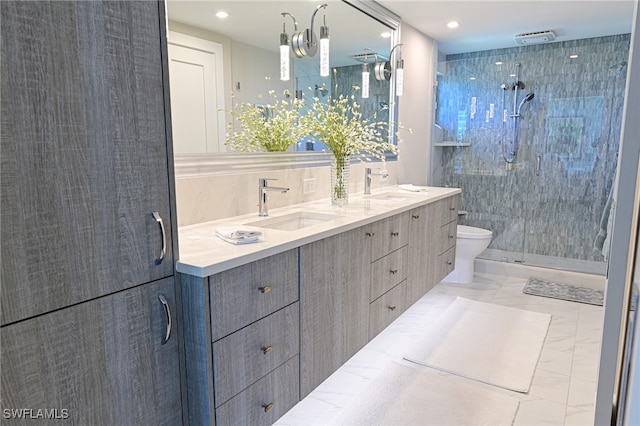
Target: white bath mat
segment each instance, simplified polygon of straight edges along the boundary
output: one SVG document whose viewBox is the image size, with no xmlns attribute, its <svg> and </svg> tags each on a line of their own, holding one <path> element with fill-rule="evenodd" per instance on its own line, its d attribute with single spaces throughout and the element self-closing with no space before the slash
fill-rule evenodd
<svg viewBox="0 0 640 426">
<path fill-rule="evenodd" d="M 453 377 L 444 377 L 423 367 L 406 365 L 392 361 L 380 376 L 367 385 L 366 389 L 357 395 L 354 400 L 328 423 L 332 425 L 386 425 L 432 425 L 436 426 L 455 425 L 512 425 L 519 403 L 516 398 L 502 394 L 482 385 L 462 381 Z"/>
<path fill-rule="evenodd" d="M 420 341 L 404 358 L 413 362 L 471 379 L 519 392 L 528 392 L 533 376 L 550 322 L 552 315 L 533 312 L 487 303 L 474 301 L 458 297 L 455 301 L 427 331 Z"/>
</svg>

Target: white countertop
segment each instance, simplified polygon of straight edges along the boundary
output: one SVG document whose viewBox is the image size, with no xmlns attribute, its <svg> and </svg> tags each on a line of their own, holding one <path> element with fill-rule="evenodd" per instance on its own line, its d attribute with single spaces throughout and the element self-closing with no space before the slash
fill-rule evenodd
<svg viewBox="0 0 640 426">
<path fill-rule="evenodd" d="M 330 200 L 326 199 L 270 210 L 268 217 L 258 217 L 257 208 L 255 213 L 192 225 L 180 227 L 178 231 L 179 245 L 179 259 L 175 265 L 178 272 L 199 277 L 205 277 L 316 241 L 425 205 L 461 192 L 459 188 L 428 187 L 426 192 L 409 192 L 392 187 L 367 195 L 350 195 L 349 204 L 342 208 L 333 207 Z M 245 225 L 263 220 L 273 221 L 276 217 L 288 215 L 296 212 L 308 212 L 335 215 L 334 219 L 292 231 L 288 231 L 259 227 L 264 235 L 259 243 L 235 245 L 222 240 L 215 235 L 215 228 Z M 393 192 L 395 198 L 382 199 L 377 198 Z"/>
</svg>

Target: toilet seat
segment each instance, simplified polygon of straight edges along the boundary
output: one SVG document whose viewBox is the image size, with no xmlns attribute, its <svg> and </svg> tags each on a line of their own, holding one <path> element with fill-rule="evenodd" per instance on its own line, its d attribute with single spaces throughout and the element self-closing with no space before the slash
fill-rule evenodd
<svg viewBox="0 0 640 426">
<path fill-rule="evenodd" d="M 457 225 L 457 238 L 468 239 L 492 239 L 492 231 L 481 228 L 473 227 L 462 225 Z"/>
</svg>

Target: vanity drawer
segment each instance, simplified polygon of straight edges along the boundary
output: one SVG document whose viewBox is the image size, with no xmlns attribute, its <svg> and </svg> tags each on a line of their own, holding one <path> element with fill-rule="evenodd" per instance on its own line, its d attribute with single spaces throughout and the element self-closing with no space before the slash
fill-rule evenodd
<svg viewBox="0 0 640 426">
<path fill-rule="evenodd" d="M 217 406 L 222 404 L 258 380 L 295 355 L 299 354 L 299 304 L 296 302 L 228 336 L 213 343 L 214 371 L 214 384 Z"/>
<path fill-rule="evenodd" d="M 295 249 L 263 259 L 213 275 L 209 279 L 212 340 L 217 340 L 298 300 L 298 251 Z"/>
<path fill-rule="evenodd" d="M 407 280 L 405 280 L 389 291 L 371 303 L 369 307 L 369 338 L 371 339 L 381 332 L 387 326 L 401 315 L 406 309 Z"/>
<path fill-rule="evenodd" d="M 439 201 L 438 206 L 440 213 L 440 225 L 444 225 L 458 218 L 459 205 L 460 195 L 455 195 Z"/>
<path fill-rule="evenodd" d="M 368 227 L 368 235 L 370 236 L 371 244 L 372 261 L 376 260 L 400 248 L 408 243 L 409 221 L 409 212 L 405 212 L 379 221 L 372 224 Z"/>
<path fill-rule="evenodd" d="M 271 425 L 299 401 L 299 357 L 295 356 L 260 380 L 216 409 L 216 425 L 250 425 L 254 426 Z"/>
<path fill-rule="evenodd" d="M 373 301 L 395 286 L 399 283 L 407 278 L 408 246 L 405 246 L 379 259 L 371 264 L 370 297 L 370 301 Z"/>
<path fill-rule="evenodd" d="M 457 233 L 457 219 L 448 224 L 440 227 L 439 238 L 439 245 L 438 254 L 441 254 L 453 247 L 456 243 Z"/>
<path fill-rule="evenodd" d="M 438 264 L 436 270 L 437 273 L 436 282 L 439 282 L 451 272 L 455 267 L 455 246 L 444 253 L 438 256 Z"/>
</svg>

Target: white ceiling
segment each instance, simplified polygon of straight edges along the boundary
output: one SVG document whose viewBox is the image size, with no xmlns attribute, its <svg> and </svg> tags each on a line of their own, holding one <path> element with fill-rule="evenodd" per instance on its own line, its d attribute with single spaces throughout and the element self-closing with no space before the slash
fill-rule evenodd
<svg viewBox="0 0 640 426">
<path fill-rule="evenodd" d="M 547 0 L 503 0 L 499 1 L 477 0 L 378 0 L 378 2 L 401 17 L 403 21 L 439 42 L 439 51 L 450 54 L 519 46 L 514 41 L 514 34 L 547 30 L 553 30 L 557 37 L 555 41 L 560 41 L 620 34 L 631 32 L 634 0 L 571 0 L 567 1 Z M 453 20 L 458 21 L 460 26 L 453 30 L 447 28 L 446 23 Z"/>
<path fill-rule="evenodd" d="M 627 33 L 631 32 L 634 0 L 497 0 L 378 0 L 377 2 L 401 17 L 403 21 L 437 41 L 441 52 L 451 54 L 517 46 L 513 36 L 517 33 L 553 30 L 559 41 Z M 342 55 L 342 62 L 347 62 L 350 55 L 364 52 L 365 48 L 389 52 L 389 42 L 378 37 L 383 25 L 355 11 L 349 6 L 337 0 L 198 0 L 167 0 L 167 6 L 170 19 L 210 30 L 253 45 L 276 51 L 283 22 L 287 23 L 287 33 L 293 33 L 293 21 L 288 17 L 283 21 L 281 12 L 288 11 L 297 17 L 300 31 L 310 26 L 311 14 L 320 3 L 328 3 L 326 10 L 320 10 L 316 16 L 315 29 L 316 35 L 325 13 L 331 33 L 332 66 L 340 65 L 333 60 L 334 55 Z M 213 15 L 222 8 L 230 12 L 230 17 L 222 22 Z M 457 20 L 461 25 L 455 30 L 447 29 L 446 22 Z"/>
</svg>

